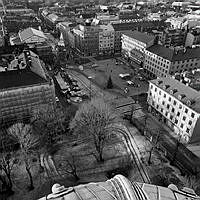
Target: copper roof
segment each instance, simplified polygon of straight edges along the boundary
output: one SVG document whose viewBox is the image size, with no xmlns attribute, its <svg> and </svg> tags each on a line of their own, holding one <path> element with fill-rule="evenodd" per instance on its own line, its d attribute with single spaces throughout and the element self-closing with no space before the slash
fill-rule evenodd
<svg viewBox="0 0 200 200">
<path fill-rule="evenodd" d="M 104 182 L 91 183 L 77 186 L 73 187 L 73 190 L 68 191 L 60 196 L 53 199 L 56 200 L 62 199 L 69 200 L 195 200 L 200 199 L 195 193 L 190 194 L 182 191 L 179 191 L 177 187 L 173 185 L 167 188 L 159 186 L 149 184 L 133 182 L 131 183 L 128 179 L 121 175 L 118 175 L 113 178 Z M 47 197 L 40 198 L 40 200 L 44 200 L 48 199 L 48 195 Z"/>
</svg>

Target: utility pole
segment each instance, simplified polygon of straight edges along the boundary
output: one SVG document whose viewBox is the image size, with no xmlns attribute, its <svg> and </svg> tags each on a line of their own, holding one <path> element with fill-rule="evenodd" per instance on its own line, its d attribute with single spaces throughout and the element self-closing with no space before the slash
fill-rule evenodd
<svg viewBox="0 0 200 200">
<path fill-rule="evenodd" d="M 155 144 L 153 141 L 153 137 L 151 137 L 152 142 L 151 140 L 152 143 L 152 146 L 149 153 L 148 163 L 150 166 L 151 162 L 152 153 L 158 142 L 160 137 L 160 131 L 158 130 L 157 132 Z"/>
<path fill-rule="evenodd" d="M 176 159 L 178 150 L 179 150 L 179 146 L 181 145 L 180 139 L 181 141 L 181 137 L 179 135 L 179 137 L 176 141 L 176 146 L 173 156 L 171 163 L 173 165 Z"/>
</svg>

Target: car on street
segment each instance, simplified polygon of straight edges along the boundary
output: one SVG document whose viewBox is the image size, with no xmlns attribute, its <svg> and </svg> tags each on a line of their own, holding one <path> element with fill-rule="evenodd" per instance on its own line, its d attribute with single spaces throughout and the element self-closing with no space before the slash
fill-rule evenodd
<svg viewBox="0 0 200 200">
<path fill-rule="evenodd" d="M 126 81 L 127 85 L 132 86 L 134 86 L 136 84 L 132 81 L 128 81 L 130 80 Z"/>
<path fill-rule="evenodd" d="M 82 102 L 82 98 L 80 97 L 72 97 L 69 99 L 73 102 L 78 103 Z"/>
<path fill-rule="evenodd" d="M 93 65 L 92 63 L 92 67 L 98 67 L 98 66 L 95 62 Z"/>
<path fill-rule="evenodd" d="M 130 74 L 128 73 L 124 73 L 126 74 L 119 74 L 119 77 L 123 79 L 130 78 Z"/>
<path fill-rule="evenodd" d="M 141 81 L 145 81 L 146 79 L 141 76 L 137 78 Z"/>
<path fill-rule="evenodd" d="M 59 98 L 56 96 L 55 98 L 56 102 L 59 102 Z"/>
</svg>

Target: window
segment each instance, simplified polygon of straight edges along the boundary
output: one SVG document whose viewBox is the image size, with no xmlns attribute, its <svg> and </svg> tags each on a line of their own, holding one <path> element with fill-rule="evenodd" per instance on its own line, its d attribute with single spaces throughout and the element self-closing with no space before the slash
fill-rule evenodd
<svg viewBox="0 0 200 200">
<path fill-rule="evenodd" d="M 161 112 L 163 112 L 163 108 L 161 108 Z"/>
<path fill-rule="evenodd" d="M 180 112 L 177 112 L 177 116 L 180 116 Z"/>
<path fill-rule="evenodd" d="M 165 105 L 165 103 L 166 102 L 162 101 L 162 105 Z"/>
<path fill-rule="evenodd" d="M 167 108 L 168 110 L 170 106 L 168 105 L 170 104 L 167 104 Z"/>
<path fill-rule="evenodd" d="M 157 105 L 156 107 L 158 110 L 159 106 L 159 105 Z"/>
<path fill-rule="evenodd" d="M 173 118 L 172 114 L 171 116 L 170 114 L 170 120 L 174 119 Z"/>
<path fill-rule="evenodd" d="M 186 107 L 185 109 L 185 113 L 188 113 L 188 109 Z"/>
<path fill-rule="evenodd" d="M 172 110 L 173 114 L 175 110 L 173 107 Z"/>
<path fill-rule="evenodd" d="M 159 91 L 159 95 L 161 95 L 161 91 Z"/>
<path fill-rule="evenodd" d="M 166 94 L 164 94 L 164 98 L 166 98 Z"/>
<path fill-rule="evenodd" d="M 195 114 L 193 113 L 191 113 L 191 117 L 194 118 Z"/>
<path fill-rule="evenodd" d="M 186 119 L 186 117 L 184 115 L 183 118 L 184 122 Z"/>
<path fill-rule="evenodd" d="M 182 109 L 182 105 L 180 103 L 179 105 L 179 109 Z"/>
<path fill-rule="evenodd" d="M 171 97 L 169 97 L 169 101 L 171 101 Z"/>
<path fill-rule="evenodd" d="M 188 129 L 187 127 L 186 132 L 189 133 L 189 128 Z"/>
<path fill-rule="evenodd" d="M 174 105 L 178 104 L 177 103 L 174 99 Z"/>
<path fill-rule="evenodd" d="M 183 124 L 181 123 L 180 127 L 183 128 Z"/>
<path fill-rule="evenodd" d="M 175 118 L 175 124 L 179 123 L 178 122 L 177 118 L 176 120 Z"/>
<path fill-rule="evenodd" d="M 155 88 L 155 93 L 157 90 L 157 88 Z"/>
<path fill-rule="evenodd" d="M 192 123 L 191 119 L 188 123 L 190 126 Z"/>
</svg>

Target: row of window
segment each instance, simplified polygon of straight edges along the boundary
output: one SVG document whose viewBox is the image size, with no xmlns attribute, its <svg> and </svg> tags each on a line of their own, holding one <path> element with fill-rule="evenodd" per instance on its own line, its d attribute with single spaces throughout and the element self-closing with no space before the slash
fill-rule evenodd
<svg viewBox="0 0 200 200">
<path fill-rule="evenodd" d="M 179 117 L 180 116 L 180 112 L 177 112 L 177 115 L 175 116 L 172 114 L 171 113 L 169 118 L 171 119 L 169 120 L 173 120 L 173 118 L 177 116 Z M 164 109 L 162 108 L 160 109 L 161 113 L 166 114 L 165 115 L 167 118 L 169 114 L 169 111 L 165 111 L 165 113 L 164 113 Z M 188 122 L 188 126 L 189 124 L 191 127 L 192 123 L 192 120 L 189 120 Z M 178 119 L 175 119 L 174 122 L 176 124 L 178 124 Z M 183 116 L 182 120 L 185 121 L 186 120 L 186 116 Z M 158 110 L 159 109 L 159 105 L 156 105 L 156 109 Z M 183 124 L 181 122 L 181 128 L 183 128 Z M 153 104 L 154 106 L 154 101 Z"/>
<path fill-rule="evenodd" d="M 177 105 L 177 101 L 176 100 L 172 100 L 172 99 L 169 95 L 168 100 L 167 97 L 166 93 L 163 92 L 163 97 L 175 106 Z M 188 108 L 185 108 L 184 111 L 187 115 L 189 110 L 188 109 Z M 195 113 L 191 112 L 191 117 L 194 118 L 195 117 Z M 183 108 L 183 105 L 181 104 L 179 104 L 178 108 L 181 109 Z M 162 96 L 162 92 L 160 89 L 158 93 L 161 97 Z M 158 91 L 157 87 L 155 87 L 154 90 L 156 93 Z M 166 105 L 164 104 L 166 103 L 163 99 L 162 104 L 162 105 Z M 167 109 L 169 109 L 170 105 L 168 103 L 167 105 Z M 150 88 L 153 89 L 153 85 L 152 84 Z M 151 95 L 152 95 L 151 91 L 150 94 Z"/>
<path fill-rule="evenodd" d="M 189 61 L 194 62 L 195 60 L 195 59 L 188 59 L 190 60 L 185 60 L 177 61 L 177 64 L 186 63 L 191 62 Z M 196 61 L 197 60 L 199 59 L 196 59 Z"/>
<path fill-rule="evenodd" d="M 152 67 L 148 65 L 145 65 L 145 68 L 154 74 L 160 77 L 166 77 L 167 75 L 167 70 L 162 71 L 165 73 L 163 73 L 159 71 L 155 68 Z"/>
<path fill-rule="evenodd" d="M 167 64 L 171 64 L 169 63 L 171 62 L 163 58 L 151 53 L 147 51 L 146 50 L 146 54 L 150 60 L 157 62 L 161 61 L 163 64 L 163 62 Z"/>
</svg>

